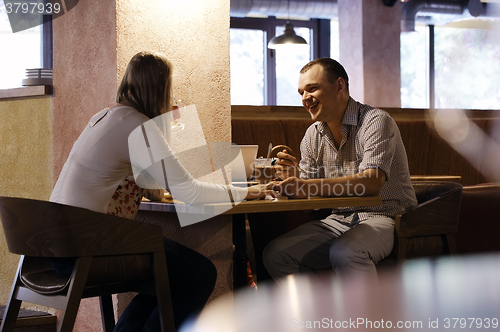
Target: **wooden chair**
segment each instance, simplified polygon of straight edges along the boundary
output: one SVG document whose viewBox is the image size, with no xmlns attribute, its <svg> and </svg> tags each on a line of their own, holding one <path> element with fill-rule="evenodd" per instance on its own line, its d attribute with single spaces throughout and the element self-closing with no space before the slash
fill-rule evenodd
<svg viewBox="0 0 500 332">
<path fill-rule="evenodd" d="M 20 198 L 0 197 L 0 213 L 9 251 L 16 254 L 22 255 L 19 264 L 7 307 L 0 328 L 0 332 L 9 332 L 13 330 L 22 301 L 38 304 L 63 310 L 57 328 L 58 332 L 72 331 L 81 299 L 100 296 L 101 314 L 104 332 L 112 331 L 115 325 L 111 295 L 126 292 L 148 293 L 157 297 L 163 332 L 175 330 L 165 254 L 161 229 L 158 226 L 95 212 L 86 209 L 44 201 Z M 57 274 L 47 263 L 48 258 L 58 258 L 70 257 L 77 258 L 70 278 L 64 278 Z"/>
<path fill-rule="evenodd" d="M 397 215 L 395 219 L 395 242 L 393 251 L 390 257 L 398 264 L 402 264 L 407 257 L 429 256 L 443 253 L 455 254 L 457 251 L 455 240 L 455 234 L 457 233 L 462 192 L 462 184 L 452 182 L 426 181 L 418 181 L 412 183 L 417 197 L 418 206 L 412 210 Z"/>
</svg>

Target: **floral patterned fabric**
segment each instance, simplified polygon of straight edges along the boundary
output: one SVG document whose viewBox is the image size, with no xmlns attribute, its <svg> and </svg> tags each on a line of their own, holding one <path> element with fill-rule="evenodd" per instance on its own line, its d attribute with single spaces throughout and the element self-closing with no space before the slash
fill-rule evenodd
<svg viewBox="0 0 500 332">
<path fill-rule="evenodd" d="M 107 209 L 107 214 L 113 215 L 129 219 L 135 219 L 137 214 L 138 208 L 143 196 L 144 189 L 139 187 L 135 182 L 131 180 L 126 179 L 122 182 L 121 182 L 111 199 Z"/>
</svg>

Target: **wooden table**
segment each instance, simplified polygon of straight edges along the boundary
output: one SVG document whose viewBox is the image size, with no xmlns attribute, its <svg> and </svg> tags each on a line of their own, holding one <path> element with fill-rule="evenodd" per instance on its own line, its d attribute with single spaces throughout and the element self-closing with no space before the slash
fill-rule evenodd
<svg viewBox="0 0 500 332">
<path fill-rule="evenodd" d="M 307 274 L 289 276 L 279 285 L 273 283 L 259 284 L 257 291 L 247 289 L 219 298 L 207 305 L 197 319 L 181 327 L 180 332 L 199 332 L 206 331 L 229 332 L 252 332 L 256 331 L 267 332 L 356 330 L 363 331 L 498 331 L 500 327 L 500 254 L 487 255 L 407 261 L 401 269 L 388 270 L 379 275 L 378 282 L 352 278 L 340 281 L 331 276 L 318 278 Z"/>
<path fill-rule="evenodd" d="M 462 177 L 457 175 L 410 175 L 411 181 L 446 181 L 453 182 L 462 183 Z"/>
<path fill-rule="evenodd" d="M 372 206 L 381 204 L 381 198 L 377 196 L 367 196 L 363 197 L 341 197 L 321 198 L 299 199 L 277 200 L 261 200 L 243 201 L 233 207 L 230 203 L 217 203 L 194 206 L 187 205 L 180 202 L 176 203 L 156 202 L 142 202 L 140 206 L 140 210 L 163 212 L 175 212 L 178 214 L 202 214 L 210 216 L 221 215 L 232 215 L 233 237 L 234 250 L 233 257 L 233 288 L 237 289 L 247 284 L 247 267 L 248 257 L 246 245 L 246 228 L 245 226 L 246 214 L 251 213 L 259 213 L 300 210 L 310 210 L 328 208 L 348 207 L 355 206 Z"/>
</svg>

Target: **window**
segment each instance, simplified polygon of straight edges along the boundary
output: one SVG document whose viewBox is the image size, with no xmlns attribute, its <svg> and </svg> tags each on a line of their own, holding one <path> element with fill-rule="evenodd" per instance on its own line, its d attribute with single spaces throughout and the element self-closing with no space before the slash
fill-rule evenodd
<svg viewBox="0 0 500 332">
<path fill-rule="evenodd" d="M 292 49 L 287 47 L 276 49 L 275 53 L 276 65 L 276 105 L 298 106 L 302 105 L 300 96 L 297 92 L 298 79 L 300 70 L 305 64 L 312 60 L 311 57 L 310 47 L 299 46 Z M 304 38 L 309 45 L 311 46 L 310 29 L 305 27 L 295 27 L 296 34 Z M 276 35 L 282 35 L 284 32 L 284 27 L 279 25 L 276 29 Z"/>
<path fill-rule="evenodd" d="M 330 20 L 310 20 L 306 21 L 290 20 L 296 33 L 305 39 L 310 46 L 297 48 L 292 52 L 283 49 L 271 50 L 267 48 L 268 41 L 276 35 L 282 34 L 287 21 L 271 17 L 266 19 L 252 18 L 231 18 L 230 40 L 231 74 L 231 104 L 236 105 L 301 105 L 301 101 L 297 91 L 297 85 L 300 68 L 308 62 L 322 54 L 328 54 L 322 56 L 329 56 Z M 327 38 L 327 42 L 320 48 L 319 38 Z"/>
<path fill-rule="evenodd" d="M 402 33 L 400 38 L 401 42 L 400 50 L 401 54 L 400 66 L 401 74 L 401 106 L 404 108 L 429 108 L 429 97 L 428 84 L 429 80 L 428 69 L 428 28 L 425 26 L 415 26 L 415 32 Z"/>
<path fill-rule="evenodd" d="M 250 105 L 265 105 L 265 92 L 264 87 L 265 77 L 264 73 L 265 69 L 264 65 L 265 61 L 264 55 L 265 53 L 264 45 L 265 35 L 264 31 L 259 30 L 241 29 L 232 28 L 230 31 L 230 60 L 231 82 L 231 104 Z"/>
<path fill-rule="evenodd" d="M 437 108 L 500 109 L 500 65 L 500 42 L 498 32 L 494 30 L 472 29 L 445 27 L 435 27 L 434 33 L 435 43 L 435 103 Z"/>
<path fill-rule="evenodd" d="M 19 87 L 22 85 L 22 81 L 26 76 L 26 69 L 43 67 L 48 68 L 52 68 L 52 27 L 50 18 L 44 18 L 47 23 L 19 32 L 13 33 L 3 1 L 0 1 L 0 45 L 2 45 L 2 52 L 0 52 L 0 89 L 5 89 Z"/>
<path fill-rule="evenodd" d="M 431 27 L 417 26 L 415 32 L 401 34 L 401 99 L 402 107 L 409 108 L 422 108 L 433 107 L 437 108 L 482 109 L 500 109 L 500 67 L 497 63 L 500 59 L 500 41 L 497 31 L 485 29 L 470 29 L 441 26 Z M 434 76 L 433 87 L 430 81 Z M 433 69 L 428 65 L 433 62 Z"/>
</svg>

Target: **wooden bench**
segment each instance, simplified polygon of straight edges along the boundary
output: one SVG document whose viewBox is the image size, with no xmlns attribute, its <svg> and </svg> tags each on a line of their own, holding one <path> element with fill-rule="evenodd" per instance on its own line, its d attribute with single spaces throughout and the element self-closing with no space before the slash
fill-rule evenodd
<svg viewBox="0 0 500 332">
<path fill-rule="evenodd" d="M 467 160 L 456 151 L 444 140 L 436 134 L 433 128 L 429 126 L 425 120 L 396 120 L 407 153 L 410 171 L 410 175 L 427 176 L 460 176 L 462 185 L 471 185 L 488 182 L 488 179 Z M 289 146 L 300 157 L 300 143 L 306 130 L 313 122 L 309 119 L 286 118 L 282 119 L 268 119 L 236 118 L 232 118 L 232 142 L 240 145 L 253 144 L 259 145 L 258 156 L 265 156 L 270 142 L 274 146 L 282 144 Z M 500 119 L 473 119 L 474 123 L 486 133 L 489 134 L 494 126 L 500 127 Z"/>
</svg>

